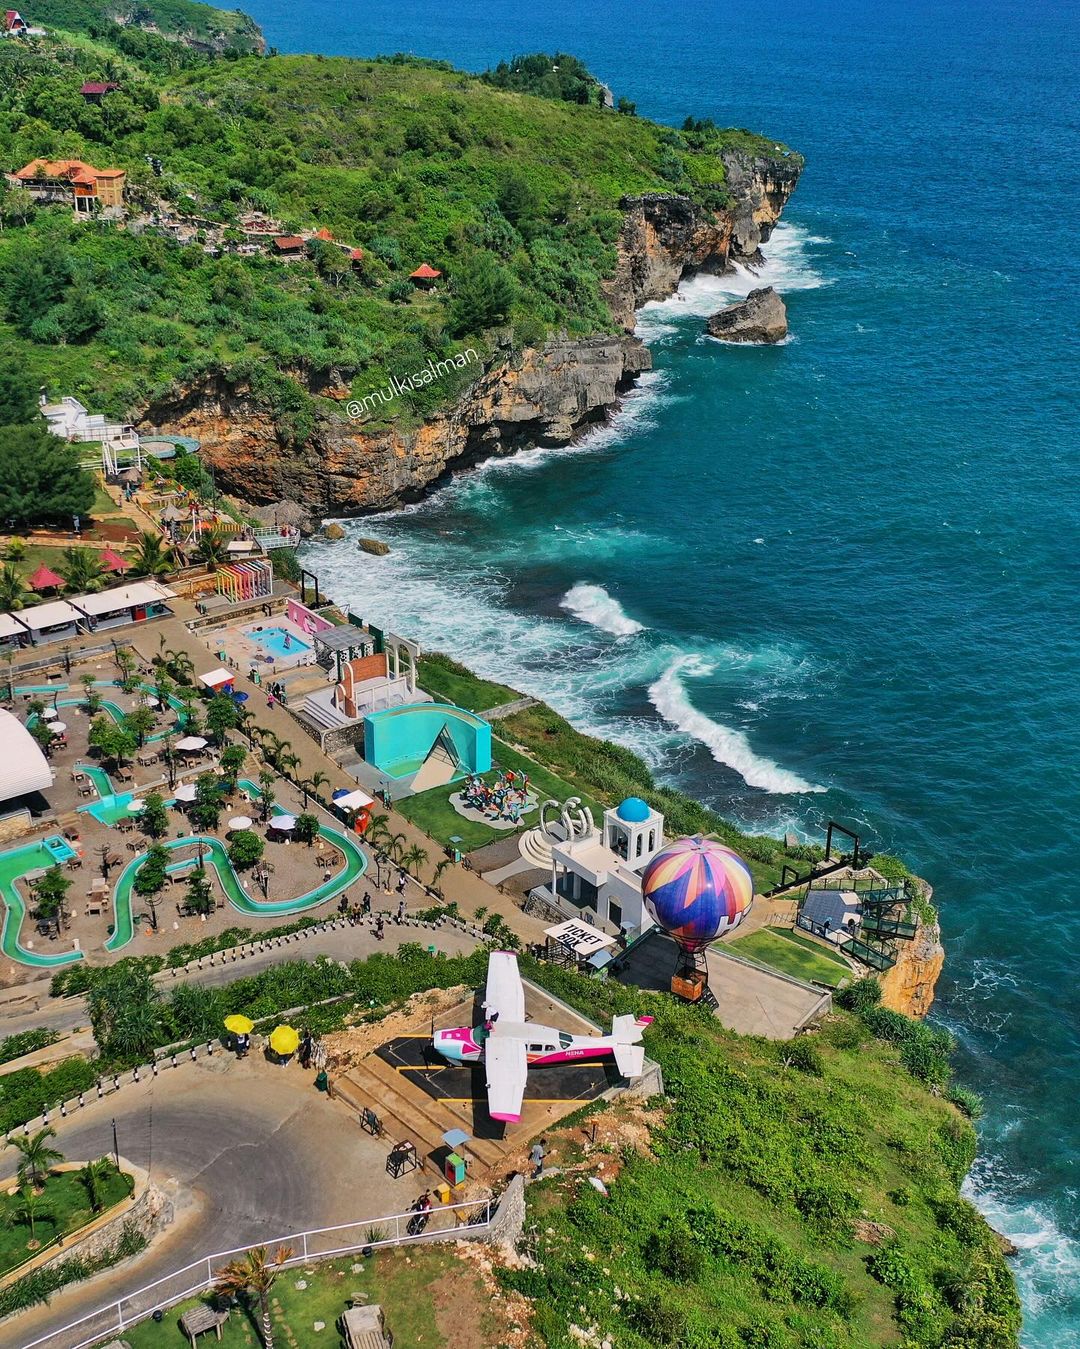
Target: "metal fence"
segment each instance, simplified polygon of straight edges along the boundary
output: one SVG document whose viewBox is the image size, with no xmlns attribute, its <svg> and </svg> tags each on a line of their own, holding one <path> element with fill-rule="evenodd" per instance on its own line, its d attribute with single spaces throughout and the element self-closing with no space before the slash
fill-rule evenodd
<svg viewBox="0 0 1080 1349">
<path fill-rule="evenodd" d="M 284 1245 L 293 1251 L 282 1267 L 286 1268 L 350 1254 L 365 1254 L 382 1247 L 438 1241 L 460 1235 L 475 1237 L 488 1233 L 499 1209 L 491 1193 L 467 1202 L 435 1208 L 423 1233 L 413 1234 L 407 1230 L 416 1213 L 410 1212 L 367 1218 L 351 1223 L 279 1236 L 252 1244 L 266 1247 L 272 1253 Z M 23 1345 L 21 1349 L 86 1349 L 173 1305 L 211 1289 L 223 1264 L 253 1248 L 249 1245 L 207 1254 L 186 1266 L 44 1336 Z"/>
</svg>

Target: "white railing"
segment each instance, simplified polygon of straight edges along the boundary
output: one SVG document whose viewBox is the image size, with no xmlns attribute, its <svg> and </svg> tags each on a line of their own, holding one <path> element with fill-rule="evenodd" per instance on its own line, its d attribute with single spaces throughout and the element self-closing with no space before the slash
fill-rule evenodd
<svg viewBox="0 0 1080 1349">
<path fill-rule="evenodd" d="M 490 1228 L 497 1206 L 490 1192 L 468 1202 L 433 1208 L 425 1232 L 414 1235 L 407 1230 L 415 1211 L 360 1220 L 356 1222 L 258 1240 L 244 1246 L 209 1254 L 36 1340 L 24 1344 L 21 1349 L 85 1349 L 121 1332 L 154 1313 L 212 1288 L 222 1264 L 258 1246 L 266 1246 L 271 1254 L 282 1245 L 291 1247 L 295 1253 L 282 1264 L 283 1268 L 389 1246 L 437 1241 L 462 1233 L 476 1236 Z M 451 1220 L 449 1226 L 437 1225 L 447 1215 Z"/>
</svg>

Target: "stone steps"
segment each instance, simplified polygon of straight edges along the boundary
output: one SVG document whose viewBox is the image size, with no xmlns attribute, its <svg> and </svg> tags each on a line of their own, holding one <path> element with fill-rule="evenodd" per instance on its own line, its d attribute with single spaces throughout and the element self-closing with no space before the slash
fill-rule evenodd
<svg viewBox="0 0 1080 1349">
<path fill-rule="evenodd" d="M 481 1168 L 496 1166 L 502 1154 L 497 1144 L 472 1138 L 472 1105 L 435 1100 L 376 1055 L 371 1055 L 333 1081 L 333 1095 L 358 1111 L 366 1107 L 375 1110 L 387 1132 L 389 1143 L 407 1139 L 415 1144 L 426 1168 L 431 1165 L 429 1154 L 445 1147 L 441 1136 L 451 1127 L 460 1127 L 471 1136 L 465 1150 Z"/>
</svg>

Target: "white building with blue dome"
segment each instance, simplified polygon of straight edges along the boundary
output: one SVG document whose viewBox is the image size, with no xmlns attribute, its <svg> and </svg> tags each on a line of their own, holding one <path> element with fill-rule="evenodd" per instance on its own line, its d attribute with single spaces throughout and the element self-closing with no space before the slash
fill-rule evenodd
<svg viewBox="0 0 1080 1349">
<path fill-rule="evenodd" d="M 593 826 L 587 833 L 551 844 L 552 872 L 549 896 L 560 910 L 615 935 L 636 936 L 654 925 L 642 901 L 641 871 L 664 845 L 664 817 L 640 798 L 632 797 L 605 811 L 602 830 Z"/>
</svg>

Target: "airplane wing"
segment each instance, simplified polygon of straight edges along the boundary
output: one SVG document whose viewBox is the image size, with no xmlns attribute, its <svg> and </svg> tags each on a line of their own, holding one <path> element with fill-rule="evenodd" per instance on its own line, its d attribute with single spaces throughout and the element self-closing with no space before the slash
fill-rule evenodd
<svg viewBox="0 0 1080 1349">
<path fill-rule="evenodd" d="M 519 1023 L 525 1021 L 525 1007 L 524 992 L 518 968 L 516 955 L 512 952 L 492 951 L 489 956 L 487 979 L 483 1007 L 489 1018 L 496 1016 L 505 1021 Z"/>
<path fill-rule="evenodd" d="M 484 1052 L 488 1106 L 489 1113 L 493 1119 L 514 1122 L 520 1122 L 522 1101 L 527 1079 L 526 1043 L 518 1039 L 500 1039 L 493 1037 L 486 1041 Z"/>
</svg>

